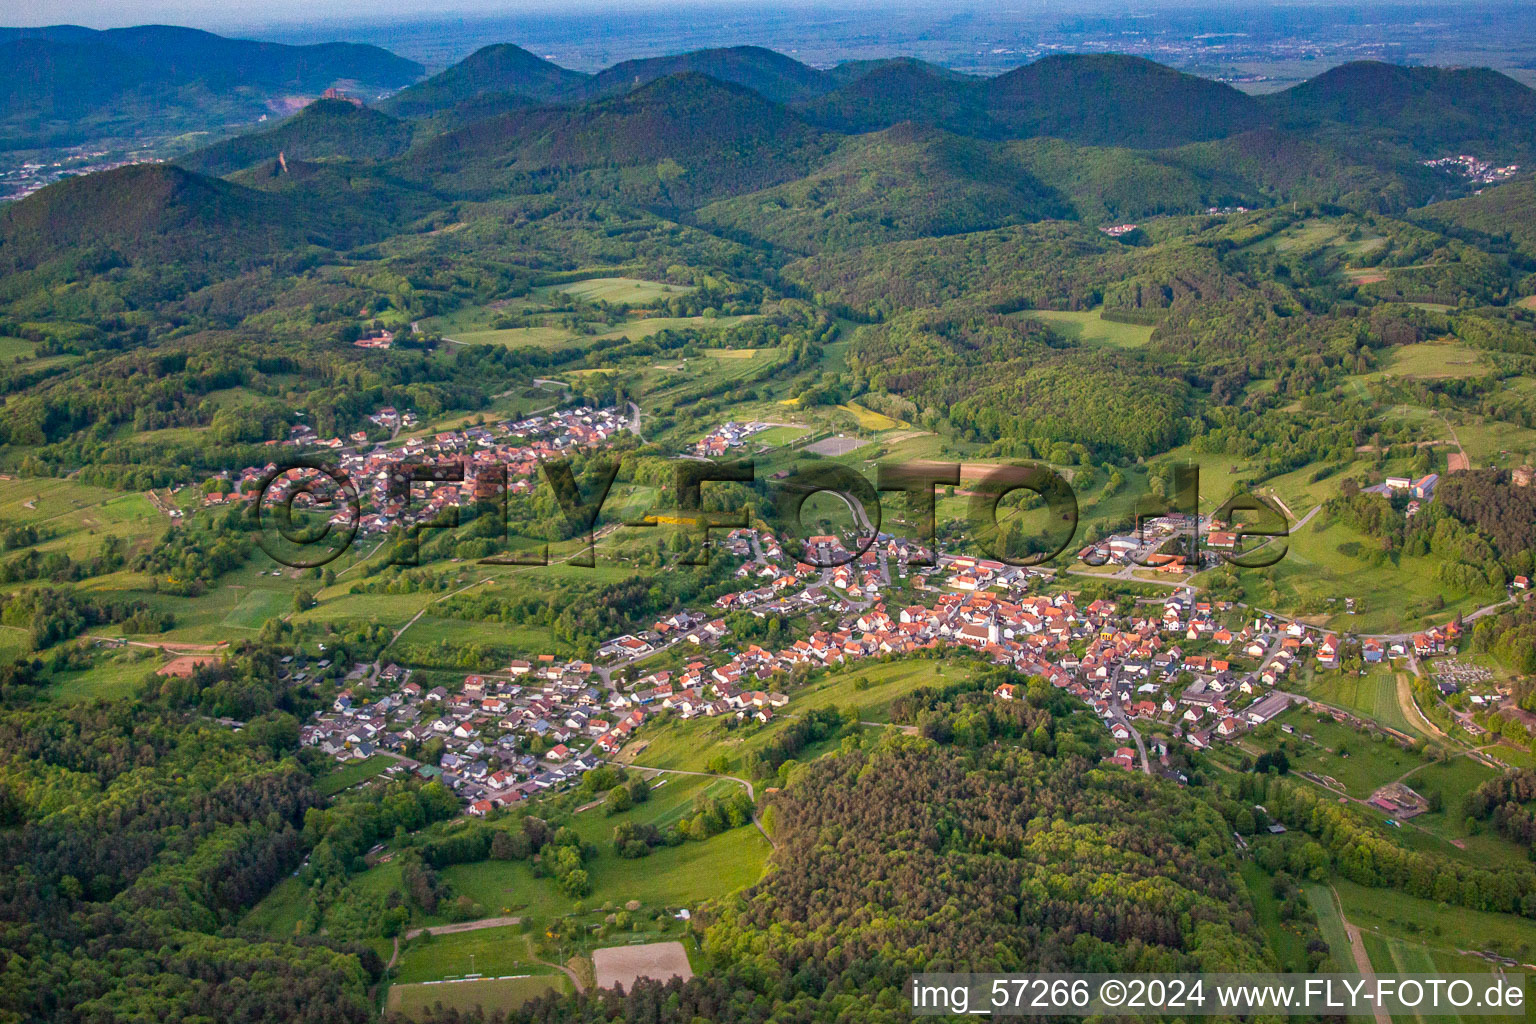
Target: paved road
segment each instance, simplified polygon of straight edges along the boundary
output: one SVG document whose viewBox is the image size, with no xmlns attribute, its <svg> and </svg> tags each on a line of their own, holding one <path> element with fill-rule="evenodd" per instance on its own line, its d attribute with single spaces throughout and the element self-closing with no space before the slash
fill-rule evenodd
<svg viewBox="0 0 1536 1024">
<path fill-rule="evenodd" d="M 1112 719 L 1124 725 L 1129 732 L 1133 740 L 1141 761 L 1141 768 L 1144 774 L 1151 775 L 1150 761 L 1141 735 L 1135 727 L 1129 717 L 1124 714 L 1123 710 L 1116 710 L 1112 715 Z"/>
</svg>

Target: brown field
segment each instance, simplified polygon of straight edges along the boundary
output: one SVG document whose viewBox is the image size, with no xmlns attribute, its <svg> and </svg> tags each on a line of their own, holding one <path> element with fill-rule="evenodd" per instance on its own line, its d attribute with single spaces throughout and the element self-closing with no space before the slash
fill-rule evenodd
<svg viewBox="0 0 1536 1024">
<path fill-rule="evenodd" d="M 684 946 L 676 941 L 597 949 L 592 956 L 598 988 L 607 988 L 617 984 L 627 989 L 638 979 L 644 977 L 664 981 L 676 975 L 685 981 L 693 977 Z"/>
<path fill-rule="evenodd" d="M 196 671 L 201 668 L 217 665 L 221 659 L 215 656 L 203 655 L 184 655 L 174 659 L 156 671 L 159 676 L 188 678 Z"/>
</svg>

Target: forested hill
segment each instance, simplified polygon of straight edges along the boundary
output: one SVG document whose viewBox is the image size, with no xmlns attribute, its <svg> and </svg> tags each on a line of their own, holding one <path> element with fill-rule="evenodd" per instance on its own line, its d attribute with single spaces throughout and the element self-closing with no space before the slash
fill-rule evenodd
<svg viewBox="0 0 1536 1024">
<path fill-rule="evenodd" d="M 420 117 L 440 113 L 488 94 L 506 93 L 535 100 L 551 101 L 566 95 L 586 81 L 589 76 L 563 68 L 512 44 L 497 44 L 481 48 L 457 64 L 388 98 L 380 104 L 380 109 L 397 116 Z"/>
<path fill-rule="evenodd" d="M 166 130 L 199 130 L 230 121 L 253 121 L 267 110 L 267 103 L 297 94 L 313 96 L 341 82 L 374 94 L 399 88 L 421 77 L 422 66 L 376 47 L 343 42 L 298 46 L 223 37 L 192 29 L 164 26 L 144 26 L 99 32 L 70 25 L 36 29 L 0 29 L 0 148 L 59 145 L 111 131 L 140 132 L 159 126 Z"/>
<path fill-rule="evenodd" d="M 223 175 L 284 154 L 289 159 L 357 158 L 382 159 L 397 155 L 409 147 L 414 132 L 409 124 L 376 110 L 338 99 L 319 99 L 290 119 L 268 131 L 239 136 L 187 155 L 178 161 L 180 165 L 204 174 Z"/>
<path fill-rule="evenodd" d="M 1263 125 L 1267 118 L 1255 100 L 1227 85 L 1183 73 L 1141 58 L 1110 54 L 1104 55 L 1051 55 L 986 82 L 984 93 L 987 115 L 1008 137 L 1054 136 L 1090 144 L 1158 148 L 1231 135 Z"/>
<path fill-rule="evenodd" d="M 1484 130 L 1514 148 L 1525 131 L 1517 119 L 1536 93 L 1500 76 L 1355 66 L 1336 70 L 1287 99 L 1253 100 L 1232 89 L 1139 59 L 1109 55 L 1050 57 L 991 80 L 968 78 L 910 60 L 880 61 L 823 73 L 756 47 L 702 52 L 628 68 L 634 81 L 670 67 L 704 67 L 740 81 L 726 82 L 696 70 L 672 73 L 603 99 L 572 99 L 569 92 L 617 89 L 618 77 L 576 75 L 514 46 L 486 48 L 385 106 L 427 114 L 407 119 L 341 101 L 318 101 L 283 123 L 187 155 L 180 165 L 284 196 L 278 203 L 219 186 L 141 172 L 104 179 L 147 190 L 147 201 L 123 209 L 123 194 L 90 182 L 64 182 L 16 205 L 8 221 L 58 225 L 2 244 L 13 268 L 50 263 L 76 278 L 88 273 L 63 250 L 82 234 L 70 225 L 102 225 L 111 250 L 130 263 L 193 251 L 218 261 L 308 245 L 356 244 L 421 216 L 449 217 L 455 203 L 515 195 L 549 195 L 567 203 L 614 202 L 691 219 L 744 244 L 775 247 L 788 256 L 847 252 L 852 248 L 1051 220 L 1078 220 L 1093 225 L 1228 207 L 1307 203 L 1389 216 L 1470 191 L 1390 135 L 1443 114 L 1450 138 L 1460 145 L 1462 117 L 1480 89 L 1495 113 Z M 1515 193 L 1493 189 L 1475 205 L 1442 208 L 1454 220 Z M 234 224 L 227 245 L 195 226 Z M 1519 233 L 1520 207 L 1515 203 L 1505 229 Z M 1468 238 L 1491 234 L 1467 221 Z M 1375 89 L 1382 74 L 1401 88 Z M 1312 128 L 1275 127 L 1311 118 Z M 175 238 L 190 226 L 197 245 Z M 1074 102 L 1093 114 L 1076 118 Z"/>
<path fill-rule="evenodd" d="M 1268 966 L 1223 816 L 1185 791 L 1145 776 L 1103 771 L 1075 755 L 941 745 L 891 732 L 885 741 L 816 760 L 803 768 L 765 813 L 777 843 L 769 870 L 758 884 L 706 911 L 709 972 L 685 984 L 638 983 L 627 995 L 610 991 L 536 1002 L 511 1015 L 510 1024 L 575 1020 L 900 1022 L 911 1017 L 903 993 L 913 974 L 925 971 L 1257 971 Z M 1031 745 L 1050 746 L 1053 727 L 1066 745 L 1067 730 L 1036 706 L 1001 715 L 1013 729 L 1035 730 Z"/>
<path fill-rule="evenodd" d="M 1476 146 L 1484 158 L 1501 160 L 1530 159 L 1536 155 L 1536 92 L 1499 72 L 1484 68 L 1407 67 L 1373 61 L 1360 61 L 1341 65 L 1287 90 L 1265 97 L 1261 102 L 1281 124 L 1303 129 L 1351 133 L 1434 157 Z"/>
<path fill-rule="evenodd" d="M 472 193 L 490 194 L 528 176 L 566 169 L 632 167 L 648 169 L 617 185 L 622 190 L 635 189 L 637 200 L 675 207 L 697 205 L 717 196 L 750 191 L 803 175 L 831 148 L 831 142 L 784 108 L 747 89 L 690 72 L 665 77 L 625 95 L 585 105 L 516 112 L 477 123 L 425 143 L 402 159 L 403 172 L 420 181 L 454 185 Z"/>
<path fill-rule="evenodd" d="M 759 47 L 745 46 L 702 50 L 679 55 L 626 61 L 598 73 L 576 90 L 579 95 L 589 98 L 621 94 L 660 78 L 683 73 L 695 73 L 748 88 L 776 102 L 788 103 L 813 97 L 829 89 L 833 83 L 828 75 L 777 52 Z"/>
<path fill-rule="evenodd" d="M 0 273 L 40 270 L 70 275 L 130 264 L 153 265 L 173 278 L 183 268 L 203 280 L 208 273 L 253 265 L 280 253 L 291 253 L 309 244 L 344 245 L 363 237 L 353 230 L 370 219 L 366 210 L 335 208 L 311 195 L 275 195 L 169 165 L 144 164 L 67 180 L 0 212 Z"/>
<path fill-rule="evenodd" d="M 803 105 L 808 119 L 847 131 L 875 130 L 908 120 L 961 133 L 993 138 L 1057 137 L 1087 144 L 1156 148 L 1233 135 L 1268 123 L 1270 117 L 1257 102 L 1229 86 L 1177 71 L 1141 58 L 1113 55 L 1052 55 L 991 79 L 965 78 L 919 62 L 886 62 Z"/>
</svg>

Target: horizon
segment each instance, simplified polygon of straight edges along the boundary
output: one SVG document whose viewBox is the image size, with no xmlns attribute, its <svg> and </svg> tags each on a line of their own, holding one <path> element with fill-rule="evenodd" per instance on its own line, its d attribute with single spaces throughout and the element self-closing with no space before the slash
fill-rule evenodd
<svg viewBox="0 0 1536 1024">
<path fill-rule="evenodd" d="M 620 7 L 604 0 L 530 0 L 514 9 L 486 0 L 429 0 L 423 5 L 379 7 L 356 0 L 276 0 L 255 17 L 211 0 L 138 0 L 110 3 L 68 0 L 42 8 L 16 0 L 0 0 L 0 24 L 13 31 L 70 25 L 99 30 L 156 25 L 201 29 L 221 36 L 299 45 L 338 41 L 374 45 L 422 64 L 432 74 L 486 45 L 511 42 L 569 69 L 592 72 L 626 60 L 750 44 L 770 48 L 817 68 L 848 61 L 905 55 L 973 74 L 995 74 L 1053 52 L 1119 52 L 1138 55 L 1206 77 L 1269 79 L 1265 63 L 1284 60 L 1292 38 L 1324 39 L 1306 59 L 1316 65 L 1287 68 L 1283 77 L 1298 81 L 1350 59 L 1377 59 L 1400 64 L 1480 65 L 1497 68 L 1529 85 L 1536 84 L 1536 26 L 1528 26 L 1519 0 L 1369 0 L 1346 9 L 1298 0 L 1261 0 L 1236 9 L 1207 0 L 1165 0 L 1132 11 L 1097 0 L 1042 2 L 1000 10 L 977 3 L 843 3 L 830 8 L 797 2 L 770 6 L 755 0 L 690 0 L 669 4 L 646 0 Z M 1453 19 L 1458 27 L 1456 45 L 1447 47 L 1442 29 Z M 1179 50 L 1180 41 L 1199 43 L 1198 53 Z M 1269 91 L 1280 86 L 1258 84 L 1246 91 Z"/>
</svg>

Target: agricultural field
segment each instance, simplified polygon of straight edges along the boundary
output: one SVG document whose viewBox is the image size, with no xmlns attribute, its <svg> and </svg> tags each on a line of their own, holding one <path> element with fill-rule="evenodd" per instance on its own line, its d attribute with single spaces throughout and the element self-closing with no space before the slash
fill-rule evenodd
<svg viewBox="0 0 1536 1024">
<path fill-rule="evenodd" d="M 1527 855 L 1516 845 L 1495 834 L 1487 823 L 1470 823 L 1462 811 L 1466 797 L 1482 783 L 1497 776 L 1498 772 L 1465 755 L 1459 754 L 1443 762 L 1430 761 L 1402 780 L 1426 798 L 1437 793 L 1440 807 L 1411 819 L 1416 826 L 1428 830 L 1464 852 L 1469 862 L 1516 866 L 1527 861 Z"/>
<path fill-rule="evenodd" d="M 639 340 L 665 330 L 712 329 L 728 327 L 752 318 L 747 316 L 701 317 L 658 317 L 637 319 L 614 326 L 596 325 L 593 333 L 576 332 L 567 327 L 552 325 L 461 331 L 447 339 L 461 345 L 495 344 L 514 349 L 524 347 L 551 349 L 573 348 L 611 339 Z M 732 350 L 706 350 L 725 352 L 735 354 Z M 747 354 L 753 350 L 739 350 Z"/>
<path fill-rule="evenodd" d="M 127 697 L 135 693 L 159 664 L 154 652 L 146 648 L 126 647 L 114 649 L 100 647 L 93 649 L 91 667 L 55 672 L 43 694 L 51 701 L 66 703 Z"/>
<path fill-rule="evenodd" d="M 440 874 L 456 896 L 466 896 L 482 907 L 486 917 L 515 916 L 531 922 L 551 922 L 605 903 L 625 904 L 633 900 L 652 908 L 694 907 L 755 882 L 763 871 L 770 844 L 750 823 L 701 840 L 655 848 L 649 856 L 638 859 L 619 858 L 611 846 L 614 827 L 625 819 L 665 829 L 692 815 L 696 799 L 726 796 L 741 789 L 740 783 L 729 779 L 662 773 L 647 773 L 653 796 L 622 815 L 608 815 L 600 805 L 574 814 L 569 823 L 595 851 L 585 864 L 595 890 L 587 900 L 574 900 L 561 892 L 551 877 L 537 877 L 528 861 L 490 860 L 449 865 Z M 292 929 L 302 914 L 307 895 L 296 879 L 290 879 L 268 896 L 247 918 L 247 923 L 277 933 Z M 391 859 L 351 876 L 346 884 L 358 892 L 383 894 L 400 887 L 399 861 Z M 320 785 L 329 793 L 362 780 L 367 761 L 328 774 Z M 478 932 L 437 936 L 419 946 L 423 951 L 464 947 L 469 953 L 478 949 L 468 937 Z M 403 980 L 426 980 L 462 974 L 469 968 L 432 966 L 396 976 Z M 418 915 L 411 926 L 450 924 L 448 917 Z M 477 970 L 492 973 L 477 957 Z M 524 957 L 520 940 L 517 953 L 502 955 Z M 512 965 L 497 973 L 518 973 Z"/>
<path fill-rule="evenodd" d="M 795 691 L 794 701 L 809 707 L 834 706 L 864 722 L 889 723 L 890 703 L 896 698 L 920 687 L 937 687 L 966 678 L 971 666 L 953 661 L 911 659 L 879 664 L 850 666 L 836 670 Z"/>
<path fill-rule="evenodd" d="M 754 882 L 761 874 L 768 848 L 767 840 L 750 824 L 701 841 L 690 841 L 675 847 L 658 847 L 647 857 L 631 861 L 617 856 L 610 847 L 612 828 L 622 819 L 605 817 L 599 808 L 577 817 L 576 825 L 584 838 L 600 845 L 598 854 L 585 865 L 595 889 L 588 902 L 639 900 L 647 904 L 690 908 Z M 469 896 L 492 916 L 510 914 L 546 921 L 574 913 L 579 902 L 560 893 L 551 878 L 536 878 L 526 862 L 488 860 L 475 863 L 449 866 L 441 874 L 457 894 Z M 656 820 L 666 825 L 665 812 Z"/>
<path fill-rule="evenodd" d="M 222 620 L 223 625 L 238 629 L 258 630 L 269 620 L 279 618 L 293 610 L 293 595 L 291 590 L 263 589 L 250 588 L 246 590 L 230 613 Z"/>
<path fill-rule="evenodd" d="M 855 402 L 838 406 L 838 408 L 851 414 L 860 430 L 877 433 L 882 431 L 891 430 L 904 426 L 901 422 L 883 414 L 871 410 Z"/>
<path fill-rule="evenodd" d="M 1406 556 L 1377 565 L 1369 556 L 1372 540 L 1344 523 L 1329 521 L 1320 515 L 1306 526 L 1289 534 L 1287 555 L 1270 570 L 1239 573 L 1246 603 L 1263 610 L 1298 615 L 1313 625 L 1359 633 L 1381 633 L 1413 630 L 1477 608 L 1488 600 L 1488 594 L 1462 595 L 1447 592 L 1434 576 L 1436 564 L 1433 558 Z M 1348 614 L 1344 599 L 1353 597 L 1356 603 L 1356 614 Z"/>
<path fill-rule="evenodd" d="M 1385 662 L 1366 667 L 1362 676 L 1340 670 L 1315 670 L 1300 691 L 1318 701 L 1351 711 L 1411 736 L 1422 735 L 1416 723 L 1410 722 L 1401 705 L 1398 692 L 1398 670 Z"/>
</svg>

